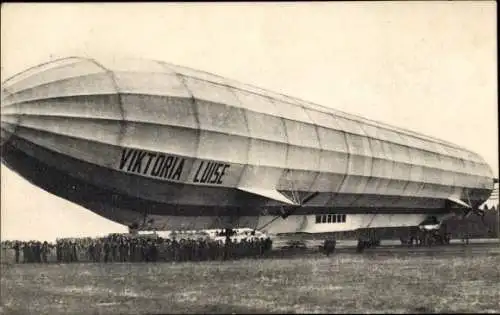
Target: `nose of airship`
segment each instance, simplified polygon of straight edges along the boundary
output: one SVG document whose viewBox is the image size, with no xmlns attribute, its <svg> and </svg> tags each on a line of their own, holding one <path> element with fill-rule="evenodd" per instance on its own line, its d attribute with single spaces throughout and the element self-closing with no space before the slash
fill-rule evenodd
<svg viewBox="0 0 500 315">
<path fill-rule="evenodd" d="M 18 119 L 17 114 L 15 111 L 15 107 L 8 102 L 8 94 L 2 86 L 1 104 L 1 108 L 0 113 L 1 121 L 0 125 L 1 133 L 1 140 L 0 144 L 3 146 L 10 138 L 14 134 Z"/>
</svg>

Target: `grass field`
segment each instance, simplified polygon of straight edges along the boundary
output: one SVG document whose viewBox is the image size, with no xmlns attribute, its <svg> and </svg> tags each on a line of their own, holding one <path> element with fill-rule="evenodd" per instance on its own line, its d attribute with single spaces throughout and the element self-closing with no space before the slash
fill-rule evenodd
<svg viewBox="0 0 500 315">
<path fill-rule="evenodd" d="M 277 259 L 251 259 L 223 262 L 136 264 L 127 263 L 117 264 L 19 265 L 3 264 L 1 272 L 1 314 L 140 314 L 179 313 L 354 313 L 375 312 L 379 313 L 478 312 L 498 312 L 500 308 L 500 252 L 495 244 L 492 249 L 473 250 L 457 246 L 454 251 L 444 255 L 440 250 L 409 252 L 384 250 L 368 252 L 363 254 L 341 253 L 328 257 L 313 254 L 306 257 L 296 257 Z"/>
</svg>

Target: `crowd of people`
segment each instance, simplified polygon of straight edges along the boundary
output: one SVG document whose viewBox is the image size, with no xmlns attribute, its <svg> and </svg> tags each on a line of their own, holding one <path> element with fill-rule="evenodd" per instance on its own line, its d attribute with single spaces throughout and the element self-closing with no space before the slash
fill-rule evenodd
<svg viewBox="0 0 500 315">
<path fill-rule="evenodd" d="M 13 249 L 16 263 L 47 263 L 53 261 L 61 263 L 82 262 L 101 262 L 105 263 L 118 262 L 155 262 L 223 260 L 262 256 L 272 248 L 272 242 L 270 238 L 248 238 L 238 239 L 230 238 L 225 241 L 219 239 L 203 238 L 192 239 L 186 238 L 179 239 L 125 234 L 111 234 L 106 237 L 98 238 L 57 239 L 55 243 L 32 241 L 27 242 L 15 241 L 2 244 L 5 248 Z"/>
<path fill-rule="evenodd" d="M 2 248 L 9 248 L 14 250 L 15 254 L 15 260 L 18 264 L 22 253 L 23 262 L 28 263 L 48 263 L 48 257 L 52 251 L 53 245 L 45 241 L 43 243 L 39 241 L 35 241 L 31 241 L 23 242 L 17 241 L 9 242 L 5 242 L 2 244 Z"/>
</svg>

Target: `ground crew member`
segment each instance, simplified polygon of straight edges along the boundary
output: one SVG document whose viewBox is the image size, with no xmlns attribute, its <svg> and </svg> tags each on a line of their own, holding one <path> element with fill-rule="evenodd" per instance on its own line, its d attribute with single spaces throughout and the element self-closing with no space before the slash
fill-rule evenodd
<svg viewBox="0 0 500 315">
<path fill-rule="evenodd" d="M 113 262 L 117 261 L 117 244 L 115 240 L 113 240 L 115 239 L 111 240 L 111 257 Z"/>
<path fill-rule="evenodd" d="M 131 239 L 130 242 L 131 242 L 130 244 L 129 261 L 134 262 L 136 261 L 136 250 L 137 244 L 136 239 Z"/>
<path fill-rule="evenodd" d="M 56 240 L 56 259 L 58 263 L 61 262 L 61 242 L 58 240 Z"/>
<path fill-rule="evenodd" d="M 43 245 L 42 246 L 41 252 L 42 256 L 42 262 L 44 263 L 48 263 L 47 255 L 49 251 L 49 245 L 47 241 L 44 241 Z"/>
<path fill-rule="evenodd" d="M 104 261 L 106 264 L 109 260 L 110 249 L 110 245 L 107 239 L 106 241 L 105 239 L 104 244 Z"/>
<path fill-rule="evenodd" d="M 88 246 L 87 252 L 89 259 L 90 260 L 95 262 L 96 261 L 95 256 L 95 246 L 93 242 L 91 242 Z"/>
<path fill-rule="evenodd" d="M 172 257 L 173 261 L 179 261 L 179 248 L 180 246 L 176 239 L 174 238 L 171 243 L 171 245 Z"/>
<path fill-rule="evenodd" d="M 20 251 L 20 246 L 19 242 L 16 241 L 14 244 L 13 248 L 15 251 L 15 262 L 18 263 L 19 263 Z"/>
<path fill-rule="evenodd" d="M 41 263 L 41 245 L 39 241 L 35 242 L 33 248 L 34 248 L 33 253 L 34 251 L 34 262 L 39 263 Z"/>
<path fill-rule="evenodd" d="M 29 243 L 25 242 L 23 246 L 23 263 L 29 263 L 30 261 L 30 247 Z"/>
<path fill-rule="evenodd" d="M 95 241 L 94 254 L 95 260 L 96 262 L 100 262 L 101 255 L 102 249 L 102 243 L 100 239 L 98 239 Z"/>
<path fill-rule="evenodd" d="M 150 261 L 155 262 L 157 261 L 158 257 L 158 250 L 156 245 L 154 241 L 150 243 Z"/>
</svg>

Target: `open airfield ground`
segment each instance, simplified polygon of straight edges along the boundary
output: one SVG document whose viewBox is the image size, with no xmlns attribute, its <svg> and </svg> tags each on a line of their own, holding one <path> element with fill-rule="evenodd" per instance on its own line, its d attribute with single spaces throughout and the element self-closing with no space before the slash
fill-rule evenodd
<svg viewBox="0 0 500 315">
<path fill-rule="evenodd" d="M 285 253 L 278 250 L 273 251 L 273 257 L 219 262 L 150 263 L 114 263 L 108 264 L 84 263 L 62 264 L 1 264 L 1 314 L 149 314 L 172 313 L 422 313 L 483 312 L 498 313 L 500 309 L 500 246 L 498 241 L 484 242 L 473 242 L 467 246 L 459 245 L 413 248 L 389 245 L 367 250 L 363 254 L 355 253 L 355 249 L 340 246 L 336 253 L 327 257 L 313 249 Z"/>
</svg>

